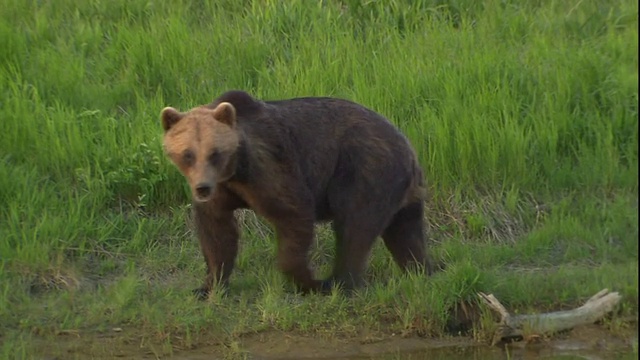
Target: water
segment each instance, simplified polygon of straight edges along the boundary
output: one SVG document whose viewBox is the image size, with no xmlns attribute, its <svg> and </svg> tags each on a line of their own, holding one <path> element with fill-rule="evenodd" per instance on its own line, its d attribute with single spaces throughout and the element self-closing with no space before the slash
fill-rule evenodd
<svg viewBox="0 0 640 360">
<path fill-rule="evenodd" d="M 637 333 L 619 337 L 597 331 L 576 333 L 569 337 L 550 340 L 541 340 L 536 343 L 519 342 L 499 347 L 478 344 L 468 340 L 389 339 L 375 343 L 355 343 L 347 341 L 333 344 L 332 346 L 320 339 L 308 339 L 304 340 L 292 338 L 288 340 L 269 338 L 259 344 L 253 343 L 250 359 L 270 360 L 315 359 L 358 360 L 368 359 L 375 360 L 394 360 L 398 359 L 417 360 L 517 360 L 534 359 L 561 360 L 578 359 L 583 360 L 638 359 L 637 346 Z"/>
</svg>

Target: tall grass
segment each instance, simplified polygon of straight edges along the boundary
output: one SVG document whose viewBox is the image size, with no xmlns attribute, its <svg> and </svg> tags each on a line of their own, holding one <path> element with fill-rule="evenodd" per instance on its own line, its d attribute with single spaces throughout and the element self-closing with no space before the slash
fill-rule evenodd
<svg viewBox="0 0 640 360">
<path fill-rule="evenodd" d="M 437 0 L 369 2 L 360 1 L 182 0 L 157 1 L 125 0 L 58 1 L 0 0 L 0 109 L 3 114 L 0 135 L 0 324 L 0 335 L 18 339 L 3 350 L 19 348 L 37 328 L 100 327 L 107 323 L 128 323 L 157 332 L 197 333 L 206 327 L 233 334 L 256 328 L 338 329 L 383 323 L 438 335 L 446 324 L 448 308 L 479 290 L 499 292 L 521 305 L 576 302 L 601 286 L 620 288 L 626 296 L 637 296 L 638 84 L 637 1 L 507 1 Z M 195 287 L 204 267 L 186 224 L 188 196 L 183 179 L 162 154 L 158 111 L 168 105 L 184 109 L 207 102 L 227 89 L 244 89 L 263 99 L 317 95 L 350 98 L 387 116 L 410 138 L 419 155 L 432 191 L 429 218 L 435 254 L 449 263 L 449 271 L 432 280 L 400 279 L 384 250 L 377 247 L 372 260 L 374 283 L 359 300 L 315 298 L 292 300 L 280 291 L 284 284 L 274 268 L 272 234 L 247 214 L 245 240 L 234 280 L 240 304 L 222 306 L 228 315 L 187 301 L 187 282 Z M 321 229 L 313 259 L 326 272 L 332 258 L 331 234 Z M 545 270 L 522 277 L 505 275 L 506 270 L 522 267 Z M 43 318 L 39 305 L 48 303 L 58 309 Z M 584 287 L 569 286 L 560 297 L 554 290 L 575 280 Z M 637 302 L 628 299 L 624 309 L 637 314 Z M 550 268 L 557 272 L 549 283 L 542 280 Z M 538 284 L 540 292 L 530 290 L 522 281 Z"/>
</svg>

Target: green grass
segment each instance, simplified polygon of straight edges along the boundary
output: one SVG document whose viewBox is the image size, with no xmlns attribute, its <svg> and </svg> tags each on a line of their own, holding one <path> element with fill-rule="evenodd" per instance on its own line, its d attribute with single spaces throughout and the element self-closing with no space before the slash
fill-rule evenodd
<svg viewBox="0 0 640 360">
<path fill-rule="evenodd" d="M 230 355 L 242 335 L 271 329 L 330 337 L 357 336 L 365 332 L 443 336 L 453 306 L 462 301 L 475 301 L 476 291 L 492 292 L 514 311 L 538 311 L 573 307 L 604 287 L 623 293 L 620 318 L 638 315 L 638 6 L 636 1 L 510 1 L 438 0 L 369 2 L 355 1 L 180 1 L 105 0 L 77 1 L 0 0 L 0 108 L 3 112 L 0 136 L 0 353 L 2 357 L 29 357 L 38 353 L 40 339 L 50 344 L 63 333 L 96 334 L 120 327 L 122 336 L 159 355 L 207 343 L 227 343 Z M 432 197 L 428 207 L 430 242 L 437 258 L 445 260 L 447 270 L 428 279 L 402 276 L 381 244 L 376 246 L 370 263 L 371 284 L 354 296 L 295 296 L 275 268 L 273 232 L 250 213 L 242 213 L 245 234 L 229 297 L 215 295 L 208 304 L 194 301 L 189 292 L 201 282 L 205 268 L 189 221 L 186 182 L 162 154 L 159 112 L 166 105 L 184 109 L 207 102 L 228 89 L 243 89 L 265 99 L 315 95 L 344 97 L 361 103 L 389 117 L 412 141 L 424 166 Z M 312 257 L 320 275 L 329 272 L 334 250 L 330 230 L 321 226 Z M 117 347 L 94 351 L 117 352 Z"/>
</svg>

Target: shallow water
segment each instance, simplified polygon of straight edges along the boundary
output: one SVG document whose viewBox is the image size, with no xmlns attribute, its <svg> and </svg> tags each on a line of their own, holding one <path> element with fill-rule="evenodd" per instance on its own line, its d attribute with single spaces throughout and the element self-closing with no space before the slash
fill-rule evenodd
<svg viewBox="0 0 640 360">
<path fill-rule="evenodd" d="M 251 359 L 270 360 L 315 359 L 358 360 L 364 359 L 381 360 L 393 360 L 397 359 L 420 360 L 424 359 L 435 360 L 483 360 L 544 359 L 565 360 L 572 359 L 595 360 L 624 359 L 637 359 L 637 329 L 622 334 L 614 335 L 597 326 L 587 326 L 572 331 L 562 336 L 557 336 L 551 340 L 547 339 L 527 343 L 523 341 L 501 346 L 489 346 L 485 344 L 479 344 L 468 338 L 458 338 L 443 340 L 412 338 L 389 338 L 366 342 L 315 339 L 305 337 L 264 335 L 259 338 L 248 341 L 244 344 L 249 351 Z"/>
<path fill-rule="evenodd" d="M 576 359 L 587 360 L 632 359 L 638 359 L 637 354 L 631 349 L 600 350 L 596 349 L 575 349 L 547 348 L 502 348 L 483 346 L 477 347 L 464 347 L 431 349 L 407 352 L 392 352 L 381 355 L 365 354 L 344 357 L 335 355 L 325 356 L 305 356 L 301 354 L 294 356 L 250 356 L 251 359 L 270 360 L 309 359 L 361 360 L 365 359 L 378 360 L 394 360 L 398 359 L 417 360 L 513 360 L 535 359 L 562 360 Z"/>
<path fill-rule="evenodd" d="M 476 360 L 498 360 L 533 359 L 564 360 L 573 359 L 598 360 L 621 359 L 637 359 L 637 355 L 630 348 L 626 351 L 622 350 L 607 351 L 590 349 L 586 350 L 538 349 L 504 349 L 484 347 L 477 347 L 475 348 L 441 349 L 426 350 L 409 353 L 388 354 L 380 357 L 364 357 L 365 359 L 386 360 L 404 359 L 413 360 L 465 360 L 469 359 Z M 343 358 L 347 360 L 363 359 L 363 357 L 356 358 Z"/>
<path fill-rule="evenodd" d="M 105 336 L 89 336 L 78 334 L 35 341 L 32 345 L 42 359 L 83 359 L 87 358 L 102 359 L 155 359 L 159 358 L 184 359 L 208 359 L 243 358 L 261 360 L 297 360 L 324 359 L 347 360 L 394 360 L 398 359 L 419 360 L 486 360 L 541 359 L 566 360 L 573 359 L 588 360 L 637 359 L 637 326 L 615 334 L 595 325 L 575 329 L 566 334 L 532 343 L 521 341 L 500 347 L 481 344 L 469 338 L 460 337 L 445 339 L 405 338 L 398 336 L 363 336 L 359 338 L 341 339 L 335 334 L 325 337 L 302 336 L 274 331 L 242 336 L 233 346 L 206 344 L 195 345 L 187 349 L 178 347 L 170 349 L 142 342 L 134 337 L 128 337 L 124 334 Z"/>
</svg>

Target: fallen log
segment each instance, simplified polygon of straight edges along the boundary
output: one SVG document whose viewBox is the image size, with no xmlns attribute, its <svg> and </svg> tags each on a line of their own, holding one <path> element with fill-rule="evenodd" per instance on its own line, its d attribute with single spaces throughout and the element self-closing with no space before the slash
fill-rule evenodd
<svg viewBox="0 0 640 360">
<path fill-rule="evenodd" d="M 493 294 L 488 295 L 483 293 L 478 294 L 487 306 L 499 314 L 501 318 L 499 325 L 493 336 L 492 345 L 497 344 L 502 341 L 514 338 L 555 333 L 561 331 L 570 329 L 580 325 L 591 324 L 602 318 L 614 309 L 621 299 L 621 295 L 616 292 L 611 292 L 607 289 L 603 289 L 592 297 L 583 305 L 577 308 L 570 310 L 539 314 L 517 315 L 511 315 L 501 303 L 495 298 Z"/>
</svg>

